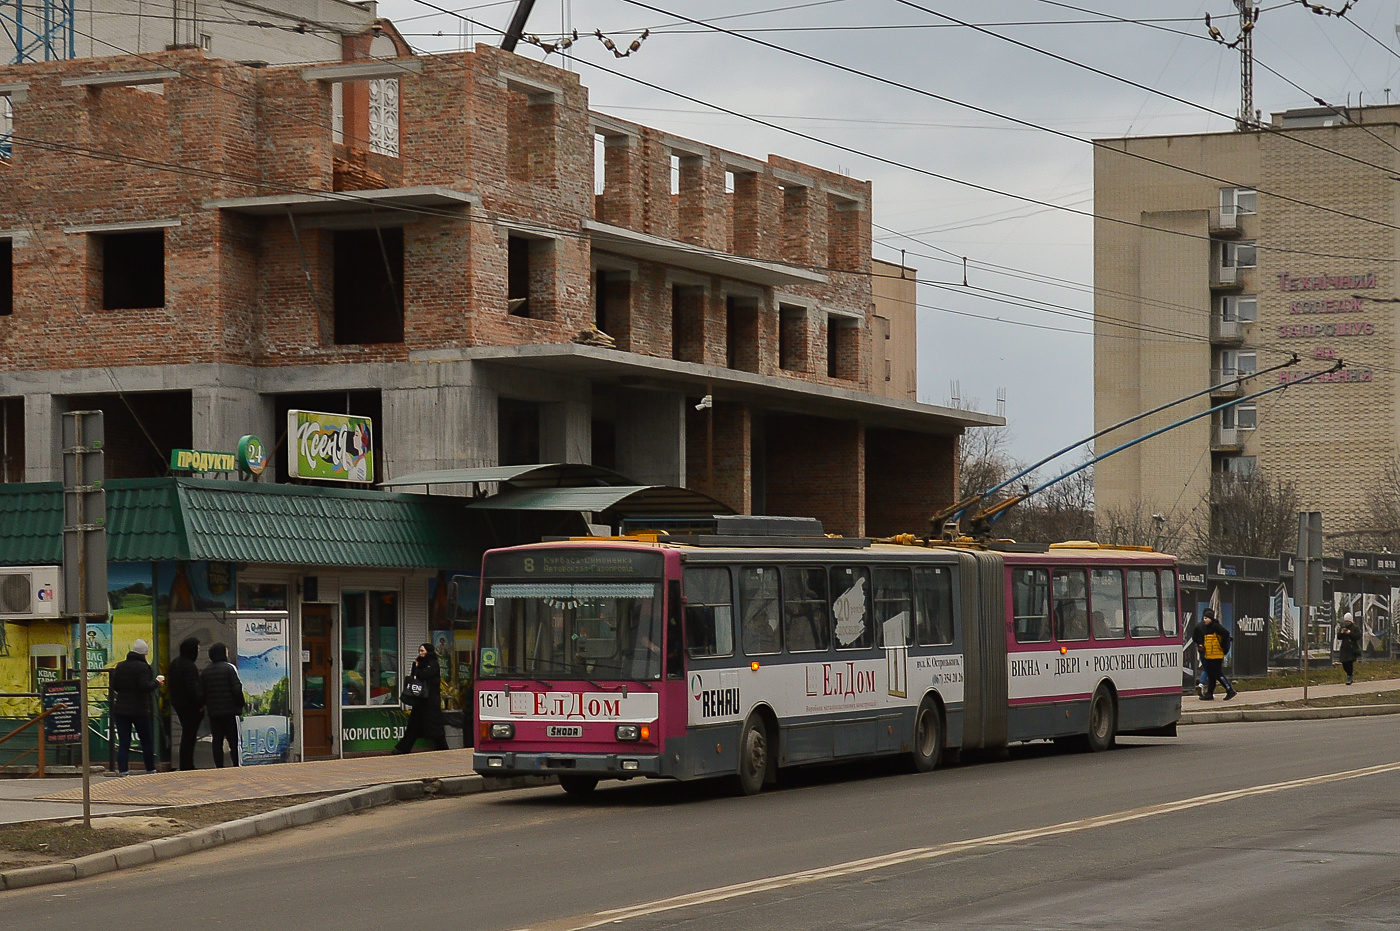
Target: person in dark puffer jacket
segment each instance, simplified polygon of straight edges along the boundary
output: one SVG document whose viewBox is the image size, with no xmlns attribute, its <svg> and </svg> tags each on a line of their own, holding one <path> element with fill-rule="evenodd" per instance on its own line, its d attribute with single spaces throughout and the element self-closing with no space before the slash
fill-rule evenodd
<svg viewBox="0 0 1400 931">
<path fill-rule="evenodd" d="M 170 704 L 181 725 L 181 734 L 179 750 L 179 770 L 194 770 L 194 750 L 199 728 L 203 720 L 204 712 L 200 673 L 196 663 L 200 644 L 197 637 L 189 637 L 180 644 L 179 656 L 170 663 L 168 669 L 168 685 Z"/>
<path fill-rule="evenodd" d="M 152 735 L 152 706 L 151 697 L 165 677 L 154 675 L 147 659 L 150 647 L 143 639 L 136 639 L 125 661 L 118 663 L 111 672 L 109 682 L 112 695 L 111 714 L 118 736 L 117 767 L 119 776 L 128 776 L 131 739 L 133 728 L 140 742 L 146 773 L 155 771 L 154 746 Z"/>
<path fill-rule="evenodd" d="M 238 745 L 238 716 L 242 714 L 246 705 L 243 688 L 235 666 L 229 662 L 226 645 L 214 642 L 209 649 L 210 664 L 201 672 L 200 681 L 213 741 L 213 756 L 216 767 L 222 768 L 224 764 L 223 746 L 226 741 L 231 753 L 231 765 L 239 766 Z"/>
</svg>

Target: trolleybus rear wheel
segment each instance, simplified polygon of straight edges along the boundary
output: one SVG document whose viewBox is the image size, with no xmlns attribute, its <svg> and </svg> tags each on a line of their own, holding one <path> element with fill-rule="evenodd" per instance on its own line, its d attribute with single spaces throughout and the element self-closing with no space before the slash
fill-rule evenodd
<svg viewBox="0 0 1400 931">
<path fill-rule="evenodd" d="M 575 796 L 585 796 L 593 792 L 599 782 L 598 777 L 569 775 L 560 775 L 559 780 L 560 784 L 566 793 Z"/>
<path fill-rule="evenodd" d="M 766 778 L 769 762 L 769 741 L 766 727 L 762 719 L 756 715 L 749 718 L 744 725 L 738 749 L 739 757 L 737 778 L 739 790 L 745 795 L 755 795 L 761 791 Z"/>
<path fill-rule="evenodd" d="M 914 725 L 913 746 L 910 756 L 916 771 L 923 773 L 931 772 L 939 765 L 942 753 L 944 740 L 942 719 L 934 702 L 927 697 L 918 708 Z"/>
<path fill-rule="evenodd" d="M 1112 748 L 1116 741 L 1116 708 L 1112 697 L 1106 688 L 1100 688 L 1095 693 L 1090 705 L 1087 744 L 1089 750 L 1093 752 L 1102 752 Z"/>
</svg>

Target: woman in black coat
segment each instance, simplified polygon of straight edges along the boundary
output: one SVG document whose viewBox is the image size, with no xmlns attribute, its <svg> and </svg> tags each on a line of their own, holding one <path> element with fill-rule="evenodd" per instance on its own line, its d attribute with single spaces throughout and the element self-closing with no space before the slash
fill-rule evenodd
<svg viewBox="0 0 1400 931">
<path fill-rule="evenodd" d="M 424 696 L 412 705 L 404 736 L 393 749 L 394 754 L 410 753 L 414 744 L 420 737 L 433 741 L 435 750 L 448 750 L 445 737 L 444 720 L 441 704 L 440 666 L 432 645 L 425 643 L 420 645 L 417 657 L 413 663 L 409 679 L 423 683 L 426 690 Z"/>
</svg>

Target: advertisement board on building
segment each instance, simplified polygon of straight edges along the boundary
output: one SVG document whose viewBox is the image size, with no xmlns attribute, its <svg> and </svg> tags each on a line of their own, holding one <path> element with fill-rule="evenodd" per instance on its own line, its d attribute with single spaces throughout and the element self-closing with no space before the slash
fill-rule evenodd
<svg viewBox="0 0 1400 931">
<path fill-rule="evenodd" d="M 373 424 L 370 418 L 351 415 L 299 410 L 288 410 L 287 437 L 288 472 L 293 478 L 354 483 L 368 483 L 374 480 Z"/>
<path fill-rule="evenodd" d="M 287 762 L 290 754 L 290 694 L 286 619 L 282 617 L 242 616 L 238 619 L 237 666 L 248 704 L 242 719 L 240 758 L 242 764 L 250 765 Z"/>
</svg>

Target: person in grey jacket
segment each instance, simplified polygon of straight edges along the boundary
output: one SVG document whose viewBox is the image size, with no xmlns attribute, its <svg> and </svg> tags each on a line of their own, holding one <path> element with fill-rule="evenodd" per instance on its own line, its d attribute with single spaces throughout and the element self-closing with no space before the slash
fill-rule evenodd
<svg viewBox="0 0 1400 931">
<path fill-rule="evenodd" d="M 226 645 L 214 642 L 209 649 L 210 664 L 200 673 L 200 682 L 213 740 L 213 755 L 215 766 L 222 769 L 224 762 L 223 748 L 226 741 L 231 755 L 231 765 L 239 766 L 238 735 L 238 718 L 243 712 L 246 705 L 242 684 L 235 666 L 229 662 Z"/>
</svg>

